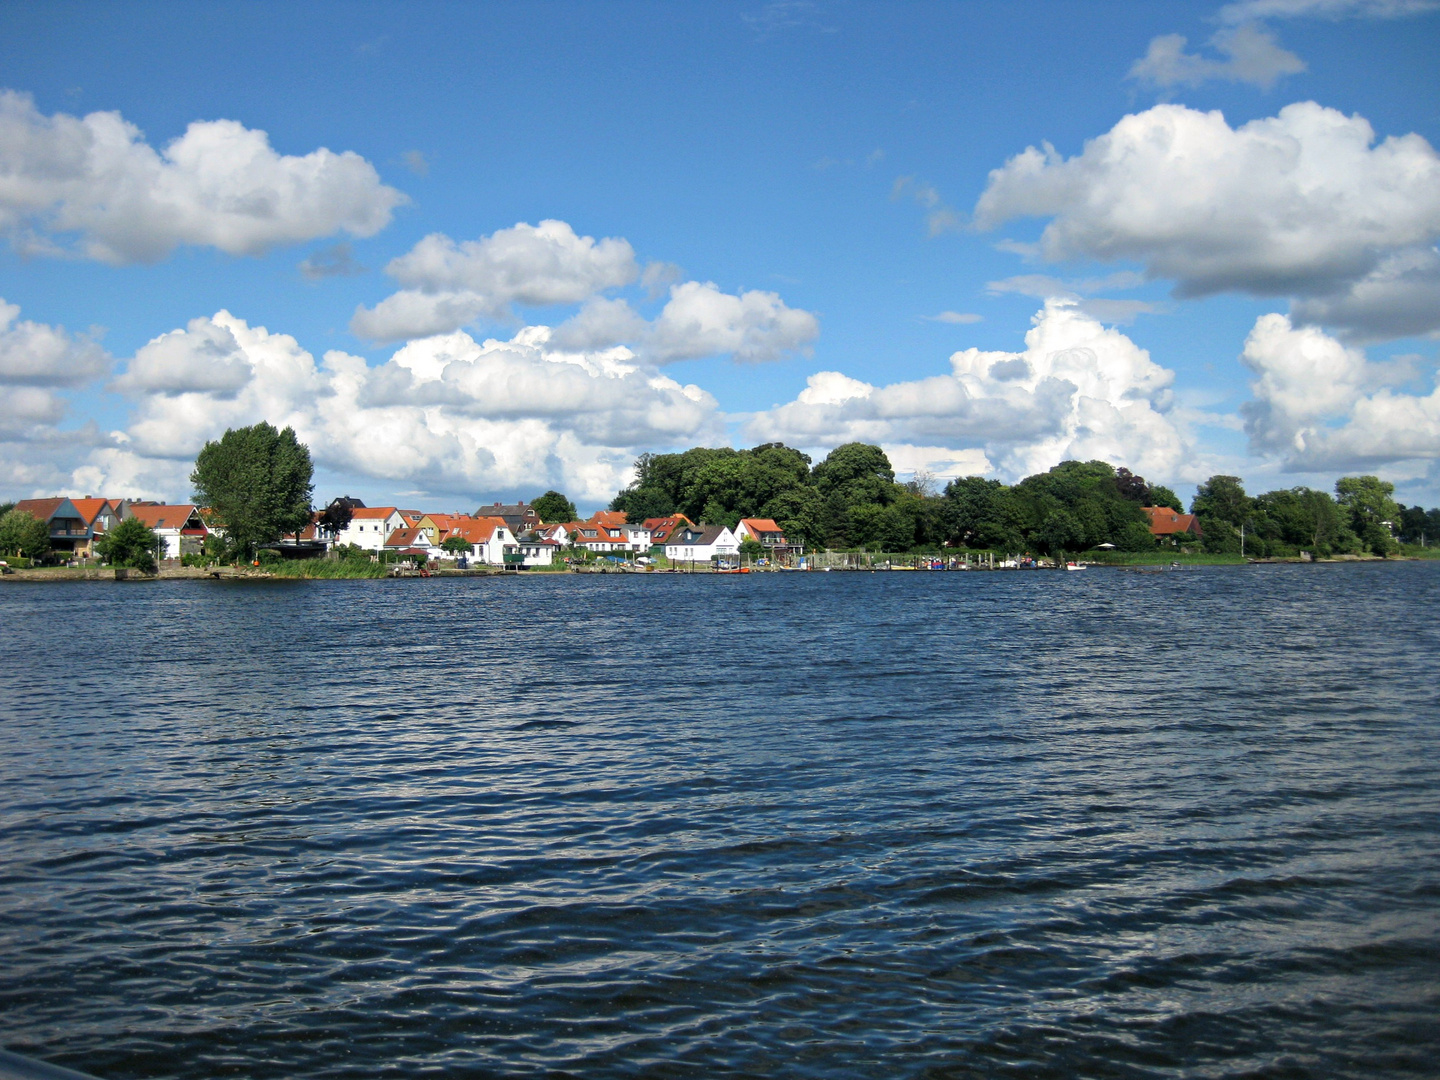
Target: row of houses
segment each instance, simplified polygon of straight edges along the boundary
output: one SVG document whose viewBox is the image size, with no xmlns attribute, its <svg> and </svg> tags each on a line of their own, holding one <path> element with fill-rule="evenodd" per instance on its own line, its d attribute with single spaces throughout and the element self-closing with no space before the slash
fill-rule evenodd
<svg viewBox="0 0 1440 1080">
<path fill-rule="evenodd" d="M 83 558 L 93 555 L 95 542 L 125 518 L 139 518 L 164 541 L 166 558 L 178 558 L 183 553 L 198 552 L 210 530 L 194 504 L 163 504 L 147 501 L 96 497 L 74 498 L 58 497 L 20 500 L 14 508 L 47 522 L 51 549 Z"/>
<path fill-rule="evenodd" d="M 802 549 L 789 543 L 779 525 L 771 519 L 742 519 L 734 529 L 721 525 L 696 524 L 680 513 L 632 524 L 616 511 L 599 511 L 586 521 L 547 523 L 527 503 L 482 505 L 472 514 L 425 514 L 396 507 L 367 507 L 348 499 L 351 504 L 351 521 L 331 538 L 333 545 L 353 545 L 364 550 L 423 556 L 433 559 L 466 558 L 471 561 L 495 565 L 550 565 L 566 547 L 600 556 L 639 557 L 661 550 L 669 560 L 701 562 L 738 555 L 741 542 L 754 539 L 772 556 L 787 555 Z M 309 539 L 323 539 L 313 526 Z M 461 551 L 454 542 L 457 538 L 467 542 Z"/>
<path fill-rule="evenodd" d="M 601 510 L 586 521 L 545 523 L 530 504 L 488 504 L 471 513 L 429 513 L 392 506 L 368 507 L 362 501 L 344 497 L 351 516 L 345 527 L 327 533 L 319 512 L 307 528 L 273 546 L 283 554 L 315 554 L 331 548 L 353 546 L 364 551 L 435 560 L 462 560 L 486 565 L 546 566 L 561 558 L 564 548 L 623 558 L 646 556 L 659 549 L 671 560 L 701 562 L 738 555 L 741 542 L 754 539 L 773 557 L 802 550 L 789 542 L 773 519 L 744 518 L 733 530 L 723 525 L 696 524 L 681 513 L 630 524 L 622 513 Z M 89 496 L 22 500 L 15 508 L 47 522 L 52 550 L 80 558 L 93 556 L 96 542 L 125 518 L 139 518 L 163 540 L 165 559 L 201 552 L 206 536 L 224 531 L 193 504 L 172 504 Z"/>
</svg>

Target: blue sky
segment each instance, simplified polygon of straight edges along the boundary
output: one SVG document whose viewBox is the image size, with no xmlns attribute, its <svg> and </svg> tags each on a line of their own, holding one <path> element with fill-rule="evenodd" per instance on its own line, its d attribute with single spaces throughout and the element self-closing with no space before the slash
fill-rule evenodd
<svg viewBox="0 0 1440 1080">
<path fill-rule="evenodd" d="M 638 451 L 777 438 L 819 454 L 852 437 L 883 443 L 900 469 L 1015 477 L 1068 456 L 1103 456 L 1184 491 L 1213 471 L 1238 472 L 1254 491 L 1379 471 L 1410 501 L 1440 502 L 1440 403 L 1435 384 L 1440 277 L 1437 271 L 1440 10 L 1424 0 L 1251 0 L 1238 4 L 864 4 L 820 1 L 769 4 L 237 5 L 8 5 L 0 13 L 0 88 L 13 92 L 0 133 L 0 393 L 0 497 L 65 492 L 183 497 L 194 450 L 232 424 L 292 422 L 316 452 L 318 494 L 463 504 L 560 487 L 598 506 Z M 138 130 L 126 154 L 102 161 L 88 116 L 114 113 Z M 192 123 L 233 122 L 181 161 L 162 156 Z M 1195 147 L 1125 174 L 1162 129 Z M 1037 174 L 990 176 L 1028 148 L 1048 146 Z M 257 172 L 234 147 L 264 131 L 273 161 Z M 350 164 L 299 184 L 322 146 Z M 1344 124 L 1373 128 L 1369 146 Z"/>
</svg>

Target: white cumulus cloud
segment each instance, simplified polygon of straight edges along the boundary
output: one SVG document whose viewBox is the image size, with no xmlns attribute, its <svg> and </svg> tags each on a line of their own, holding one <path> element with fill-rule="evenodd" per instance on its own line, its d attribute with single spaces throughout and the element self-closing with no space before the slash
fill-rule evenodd
<svg viewBox="0 0 1440 1080">
<path fill-rule="evenodd" d="M 1154 363 L 1146 352 L 1121 333 L 1105 327 L 1066 300 L 1053 299 L 1035 317 L 1021 353 L 968 349 L 952 354 L 950 374 L 877 386 L 834 372 L 817 372 L 794 401 L 753 416 L 746 435 L 758 441 L 777 439 L 808 447 L 823 447 L 854 440 L 923 448 L 927 460 L 938 460 L 937 449 L 949 448 L 955 461 L 984 459 L 1012 478 L 1043 470 L 1066 458 L 1102 458 L 1158 478 L 1176 477 L 1185 465 L 1186 447 L 1183 435 L 1167 415 L 1173 373 Z"/>
<path fill-rule="evenodd" d="M 318 149 L 303 156 L 281 155 L 271 147 L 267 134 L 230 120 L 192 122 L 184 134 L 158 151 L 117 112 L 95 112 L 81 118 L 62 113 L 45 117 L 28 96 L 5 90 L 0 93 L 0 228 L 26 251 L 54 254 L 74 248 L 86 256 L 113 264 L 158 261 L 180 244 L 211 246 L 234 255 L 256 255 L 276 246 L 327 236 L 342 230 L 370 237 L 390 222 L 393 209 L 407 200 L 403 193 L 382 184 L 374 167 L 359 154 Z"/>
<path fill-rule="evenodd" d="M 0 385 L 24 385 L 46 387 L 80 386 L 104 375 L 110 368 L 110 357 L 100 346 L 88 337 L 71 335 L 62 328 L 18 319 L 21 308 L 0 298 Z"/>
<path fill-rule="evenodd" d="M 754 362 L 774 360 L 788 352 L 804 350 L 819 336 L 819 322 L 811 312 L 788 307 L 775 292 L 752 290 L 736 295 L 723 292 L 714 283 L 691 281 L 671 286 L 669 300 L 642 339 L 641 353 L 660 363 L 706 356 L 728 354 L 740 361 Z"/>
<path fill-rule="evenodd" d="M 196 392 L 232 397 L 252 379 L 252 368 L 239 344 L 228 328 L 209 319 L 198 318 L 191 321 L 185 330 L 176 330 L 153 339 L 138 351 L 123 376 L 116 380 L 115 389 L 132 394 L 178 394 Z"/>
<path fill-rule="evenodd" d="M 731 295 L 710 282 L 676 282 L 678 268 L 666 263 L 649 263 L 642 273 L 632 247 L 625 239 L 579 236 L 565 221 L 545 220 L 537 226 L 521 223 L 473 242 L 459 243 L 435 233 L 387 266 L 387 272 L 405 287 L 371 308 L 358 307 L 350 327 L 358 336 L 377 341 L 395 341 L 446 334 L 483 319 L 513 318 L 515 308 L 582 304 L 580 310 L 555 330 L 554 346 L 572 352 L 627 345 L 646 362 L 656 364 L 726 354 L 740 361 L 767 361 L 807 348 L 819 334 L 814 314 L 787 306 L 775 292 L 753 290 Z M 601 294 L 638 282 L 654 297 L 668 290 L 668 300 L 654 320 L 646 320 L 624 299 Z"/>
<path fill-rule="evenodd" d="M 558 486 L 583 499 L 607 499 L 622 485 L 637 451 L 719 440 L 723 434 L 716 402 L 707 392 L 668 378 L 624 348 L 572 352 L 553 347 L 549 327 L 528 326 L 509 340 L 477 342 L 463 331 L 411 341 L 378 367 L 341 351 L 328 352 L 319 363 L 292 336 L 267 332 L 223 311 L 153 340 L 139 352 L 120 383 L 137 398 L 133 417 L 114 445 L 97 448 L 75 476 L 80 485 L 125 494 L 182 495 L 192 460 L 204 442 L 232 428 L 261 421 L 293 426 L 320 466 L 335 473 L 401 484 L 410 489 L 475 497 L 491 491 Z"/>
<path fill-rule="evenodd" d="M 87 336 L 72 335 L 60 327 L 19 319 L 21 308 L 0 298 L 0 443 L 44 444 L 59 434 L 54 427 L 66 414 L 67 405 L 61 389 L 81 387 L 108 373 L 112 360 L 100 345 Z M 10 469 L 12 480 L 31 471 L 20 461 L 11 461 L 12 455 L 26 456 L 36 452 L 0 447 L 0 470 Z"/>
<path fill-rule="evenodd" d="M 1254 399 L 1241 407 L 1253 451 L 1264 455 L 1283 458 L 1286 467 L 1297 471 L 1347 470 L 1401 462 L 1428 462 L 1440 458 L 1440 386 L 1427 396 L 1398 392 L 1391 384 L 1414 376 L 1408 365 L 1374 365 L 1360 349 L 1349 347 L 1316 327 L 1296 326 L 1283 314 L 1261 315 L 1247 337 L 1241 359 L 1254 375 L 1251 386 Z"/>
<path fill-rule="evenodd" d="M 1417 133 L 1379 141 L 1367 120 L 1305 101 L 1283 108 L 1278 115 L 1231 129 L 1222 114 L 1166 104 L 1123 118 L 1111 131 L 1087 143 L 1082 153 L 1067 160 L 1050 148 L 1029 148 L 993 172 L 975 210 L 976 223 L 986 228 L 1022 216 L 1050 216 L 1038 249 L 1047 259 L 1137 260 L 1151 277 L 1175 279 L 1180 296 L 1200 296 L 1225 291 L 1337 299 L 1322 312 L 1336 321 L 1361 318 L 1339 301 L 1373 274 L 1384 274 L 1387 258 L 1401 252 L 1426 250 L 1440 234 L 1440 155 Z M 1368 332 L 1383 337 L 1410 332 L 1415 319 L 1386 322 L 1381 304 L 1371 304 L 1364 312 Z M 1417 320 L 1440 326 L 1439 303 L 1431 320 Z"/>
<path fill-rule="evenodd" d="M 358 308 L 350 326 L 358 336 L 377 341 L 393 341 L 456 330 L 482 316 L 497 318 L 509 314 L 512 303 L 531 307 L 578 303 L 605 290 L 631 284 L 641 275 L 632 246 L 623 239 L 580 236 L 564 221 L 544 220 L 536 227 L 523 222 L 475 241 L 457 242 L 439 233 L 425 237 L 409 252 L 391 261 L 385 271 L 406 288 L 371 309 Z"/>
</svg>

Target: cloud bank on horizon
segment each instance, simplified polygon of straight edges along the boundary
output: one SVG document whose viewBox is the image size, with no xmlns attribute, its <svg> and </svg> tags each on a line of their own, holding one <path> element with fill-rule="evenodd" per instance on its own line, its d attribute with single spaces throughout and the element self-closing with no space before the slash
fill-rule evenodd
<svg viewBox="0 0 1440 1080">
<path fill-rule="evenodd" d="M 315 352 L 282 324 L 230 306 L 145 330 L 149 340 L 127 357 L 110 355 L 97 335 L 42 322 L 0 297 L 0 496 L 87 491 L 182 498 L 196 451 L 227 428 L 264 420 L 294 427 L 324 472 L 390 490 L 462 497 L 557 487 L 590 504 L 609 500 L 641 451 L 780 440 L 817 454 L 853 439 L 882 444 L 900 469 L 1019 478 L 1070 458 L 1102 458 L 1173 485 L 1237 466 L 1208 433 L 1229 430 L 1267 470 L 1301 475 L 1379 470 L 1440 485 L 1440 390 L 1429 358 L 1372 360 L 1367 347 L 1440 335 L 1440 155 L 1420 133 L 1379 136 L 1368 119 L 1303 99 L 1233 126 L 1221 111 L 1164 101 L 1125 114 L 1068 157 L 1043 142 L 993 166 L 966 221 L 932 186 L 902 176 L 890 198 L 920 205 L 931 242 L 1036 222 L 1037 240 L 998 242 L 1035 266 L 985 284 L 983 295 L 1037 300 L 1020 349 L 954 348 L 945 372 L 862 378 L 823 358 L 822 317 L 765 288 L 724 288 L 706 274 L 693 278 L 617 236 L 589 235 L 557 217 L 500 225 L 470 240 L 431 230 L 382 264 L 389 294 L 348 305 L 352 345 Z M 333 241 L 298 265 L 303 280 L 338 288 L 366 275 L 350 244 L 385 231 L 411 199 L 354 150 L 280 154 L 266 133 L 234 120 L 195 121 L 160 148 L 117 111 L 44 115 L 24 92 L 0 91 L 0 233 L 24 258 L 123 267 L 162 262 L 184 246 L 243 258 L 310 241 Z M 1271 89 L 1308 68 L 1262 20 L 1401 19 L 1437 9 L 1431 0 L 1245 0 L 1222 7 L 1208 53 L 1192 52 L 1182 34 L 1155 36 L 1128 78 L 1163 93 L 1216 81 Z M 1164 354 L 1142 346 L 1128 323 L 1224 294 L 1270 305 L 1225 360 L 1244 372 L 1249 398 L 1227 412 L 1206 411 Z M 722 386 L 775 363 L 805 364 L 804 388 L 764 409 L 726 410 Z M 965 334 L 994 326 L 994 316 L 948 309 L 914 317 Z M 1166 283 L 1172 301 L 1098 295 Z M 433 173 L 427 156 L 408 150 L 401 163 L 418 179 Z"/>
</svg>

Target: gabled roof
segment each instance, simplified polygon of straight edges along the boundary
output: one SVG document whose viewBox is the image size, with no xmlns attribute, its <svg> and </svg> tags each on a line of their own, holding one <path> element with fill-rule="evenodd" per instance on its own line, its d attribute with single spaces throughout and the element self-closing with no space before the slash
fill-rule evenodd
<svg viewBox="0 0 1440 1080">
<path fill-rule="evenodd" d="M 397 509 L 391 505 L 386 507 L 357 507 L 352 510 L 352 520 L 384 520 L 397 513 Z"/>
<path fill-rule="evenodd" d="M 474 517 L 499 517 L 505 519 L 509 525 L 516 527 L 533 527 L 541 522 L 541 518 L 531 505 L 521 501 L 515 504 L 502 504 L 498 502 L 480 506 L 475 512 Z"/>
<path fill-rule="evenodd" d="M 83 499 L 72 498 L 68 501 L 76 510 L 81 520 L 88 525 L 93 524 L 100 514 L 107 509 L 114 510 L 114 505 L 111 500 L 104 498 L 87 497 Z"/>
<path fill-rule="evenodd" d="M 585 521 L 569 522 L 561 526 L 572 543 L 580 545 L 593 544 L 624 544 L 628 542 L 621 526 L 608 526 L 598 521 Z"/>
<path fill-rule="evenodd" d="M 195 504 L 174 504 L 132 503 L 127 506 L 127 516 L 139 519 L 150 528 L 180 529 L 186 527 L 193 515 L 197 517 Z"/>
<path fill-rule="evenodd" d="M 496 516 L 474 518 L 467 517 L 462 520 L 448 519 L 455 522 L 452 526 L 443 530 L 443 537 L 439 542 L 455 537 L 463 538 L 473 545 L 489 542 L 497 529 L 508 529 L 508 524 L 502 517 Z"/>
<path fill-rule="evenodd" d="M 666 543 L 671 532 L 677 527 L 681 525 L 693 527 L 693 523 L 683 514 L 676 514 L 665 517 L 646 519 L 645 526 L 651 530 L 652 539 L 657 545 Z"/>
<path fill-rule="evenodd" d="M 445 531 L 451 530 L 479 520 L 491 520 L 479 518 L 466 514 L 455 514 L 431 513 L 423 516 L 421 522 L 428 521 L 438 529 Z M 503 520 L 496 517 L 494 520 Z"/>
<path fill-rule="evenodd" d="M 702 523 L 698 526 L 691 525 L 675 529 L 667 541 L 667 545 L 702 546 L 710 546 L 717 542 L 723 533 L 729 530 L 723 525 L 707 525 Z"/>
<path fill-rule="evenodd" d="M 1168 507 L 1141 507 L 1150 519 L 1150 530 L 1154 536 L 1178 535 L 1187 533 L 1202 537 L 1203 531 L 1197 517 L 1192 514 L 1182 514 Z"/>
<path fill-rule="evenodd" d="M 417 541 L 423 540 L 424 534 L 413 528 L 400 528 L 392 531 L 385 541 L 385 548 L 409 548 L 415 545 Z"/>
<path fill-rule="evenodd" d="M 601 510 L 595 512 L 590 520 L 609 527 L 616 527 L 626 524 L 626 515 L 623 511 Z"/>
<path fill-rule="evenodd" d="M 745 518 L 739 524 L 744 525 L 750 531 L 757 534 L 772 533 L 778 533 L 783 535 L 783 530 L 773 519 Z"/>
<path fill-rule="evenodd" d="M 20 500 L 16 503 L 14 509 L 31 515 L 43 521 L 48 521 L 60 507 L 68 501 L 65 497 L 52 497 Z"/>
</svg>

